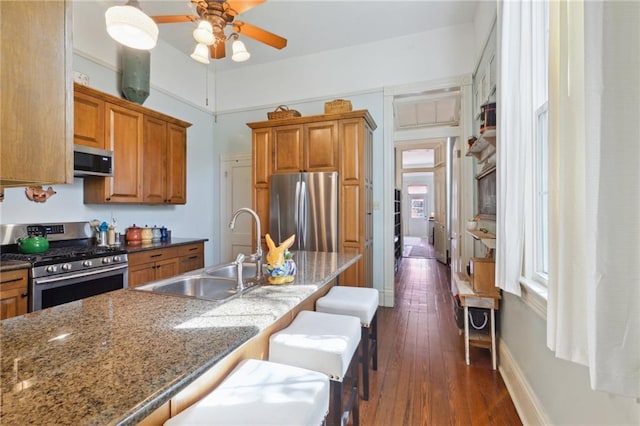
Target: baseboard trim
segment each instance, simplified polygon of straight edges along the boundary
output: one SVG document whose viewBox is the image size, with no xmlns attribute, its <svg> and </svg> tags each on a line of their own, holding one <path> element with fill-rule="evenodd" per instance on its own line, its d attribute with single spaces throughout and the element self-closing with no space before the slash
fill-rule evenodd
<svg viewBox="0 0 640 426">
<path fill-rule="evenodd" d="M 393 307 L 394 305 L 394 296 L 393 289 L 389 290 L 390 289 L 385 289 L 381 291 L 379 291 L 380 295 L 379 305 L 385 307 Z"/>
<path fill-rule="evenodd" d="M 524 426 L 531 425 L 547 425 L 551 424 L 542 406 L 538 400 L 520 368 L 503 340 L 499 340 L 498 345 L 499 358 L 500 360 L 499 371 L 503 379 L 517 411 Z"/>
</svg>

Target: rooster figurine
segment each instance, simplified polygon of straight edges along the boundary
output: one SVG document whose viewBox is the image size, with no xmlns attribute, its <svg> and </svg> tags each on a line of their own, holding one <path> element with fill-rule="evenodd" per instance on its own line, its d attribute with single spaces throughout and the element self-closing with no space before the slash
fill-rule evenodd
<svg viewBox="0 0 640 426">
<path fill-rule="evenodd" d="M 295 262 L 292 257 L 292 255 L 288 250 L 293 244 L 295 240 L 295 234 L 290 237 L 277 247 L 268 233 L 265 238 L 269 251 L 266 258 L 267 260 L 267 270 L 269 274 L 268 282 L 272 284 L 284 284 L 292 282 L 294 280 L 297 269 Z"/>
<path fill-rule="evenodd" d="M 45 202 L 52 196 L 57 193 L 53 188 L 49 186 L 45 191 L 42 186 L 30 186 L 25 189 L 25 193 L 28 199 L 35 202 L 41 203 Z"/>
</svg>

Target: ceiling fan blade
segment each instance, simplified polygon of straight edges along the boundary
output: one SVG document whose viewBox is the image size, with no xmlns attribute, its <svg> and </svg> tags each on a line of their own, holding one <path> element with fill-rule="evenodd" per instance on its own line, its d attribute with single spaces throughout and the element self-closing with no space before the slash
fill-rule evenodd
<svg viewBox="0 0 640 426">
<path fill-rule="evenodd" d="M 287 46 L 287 39 L 247 23 L 240 21 L 235 21 L 233 24 L 235 31 L 241 34 L 261 42 L 278 49 L 281 49 Z"/>
<path fill-rule="evenodd" d="M 237 12 L 238 15 L 248 10 L 265 2 L 265 0 L 227 0 L 226 2 L 229 6 L 229 7 Z"/>
<path fill-rule="evenodd" d="M 199 19 L 197 16 L 191 15 L 162 15 L 160 16 L 150 16 L 154 21 L 159 24 L 168 23 L 173 23 L 188 22 L 195 21 Z"/>
<path fill-rule="evenodd" d="M 210 46 L 210 54 L 211 58 L 218 59 L 224 58 L 226 55 L 226 51 L 225 44 L 224 42 L 220 42 Z"/>
</svg>

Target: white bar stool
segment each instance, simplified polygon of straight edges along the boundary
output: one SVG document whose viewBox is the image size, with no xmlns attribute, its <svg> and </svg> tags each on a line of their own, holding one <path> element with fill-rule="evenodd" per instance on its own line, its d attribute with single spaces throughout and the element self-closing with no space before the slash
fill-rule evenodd
<svg viewBox="0 0 640 426">
<path fill-rule="evenodd" d="M 316 311 L 328 313 L 354 316 L 360 318 L 361 328 L 361 351 L 360 361 L 362 366 L 363 388 L 363 400 L 369 400 L 369 367 L 372 363 L 372 369 L 377 371 L 377 309 L 379 302 L 379 295 L 378 290 L 371 288 L 340 286 L 333 286 L 327 294 L 316 301 Z"/>
<path fill-rule="evenodd" d="M 328 425 L 345 425 L 351 412 L 353 415 L 353 426 L 358 426 L 359 422 L 358 401 L 358 368 L 353 362 L 360 339 L 360 322 L 357 317 L 308 311 L 301 311 L 288 327 L 275 333 L 270 336 L 269 350 L 269 360 L 275 362 L 291 365 L 316 371 L 326 374 L 330 380 L 330 403 L 327 421 Z M 352 383 L 348 401 L 343 408 L 344 392 L 343 383 L 349 369 L 352 372 L 350 376 Z"/>
<path fill-rule="evenodd" d="M 322 425 L 329 408 L 329 380 L 325 374 L 297 367 L 260 360 L 248 359 L 241 362 L 224 380 L 219 386 L 202 399 L 164 423 L 165 426 L 204 425 Z"/>
</svg>

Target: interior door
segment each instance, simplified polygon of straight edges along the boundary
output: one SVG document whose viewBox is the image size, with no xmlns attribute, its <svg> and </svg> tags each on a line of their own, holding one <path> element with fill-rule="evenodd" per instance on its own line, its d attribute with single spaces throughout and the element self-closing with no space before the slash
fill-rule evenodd
<svg viewBox="0 0 640 426">
<path fill-rule="evenodd" d="M 436 259 L 442 263 L 447 263 L 447 243 L 446 220 L 446 167 L 442 166 L 437 168 L 434 174 L 434 249 L 436 253 Z"/>
<path fill-rule="evenodd" d="M 226 262 L 234 260 L 239 252 L 248 255 L 255 251 L 252 245 L 252 236 L 253 220 L 248 214 L 242 214 L 237 218 L 234 230 L 230 230 L 228 225 L 234 212 L 240 207 L 252 207 L 252 176 L 251 155 L 228 155 L 221 159 L 221 198 L 224 202 L 224 207 L 221 211 L 220 227 L 221 257 L 221 262 Z"/>
</svg>

